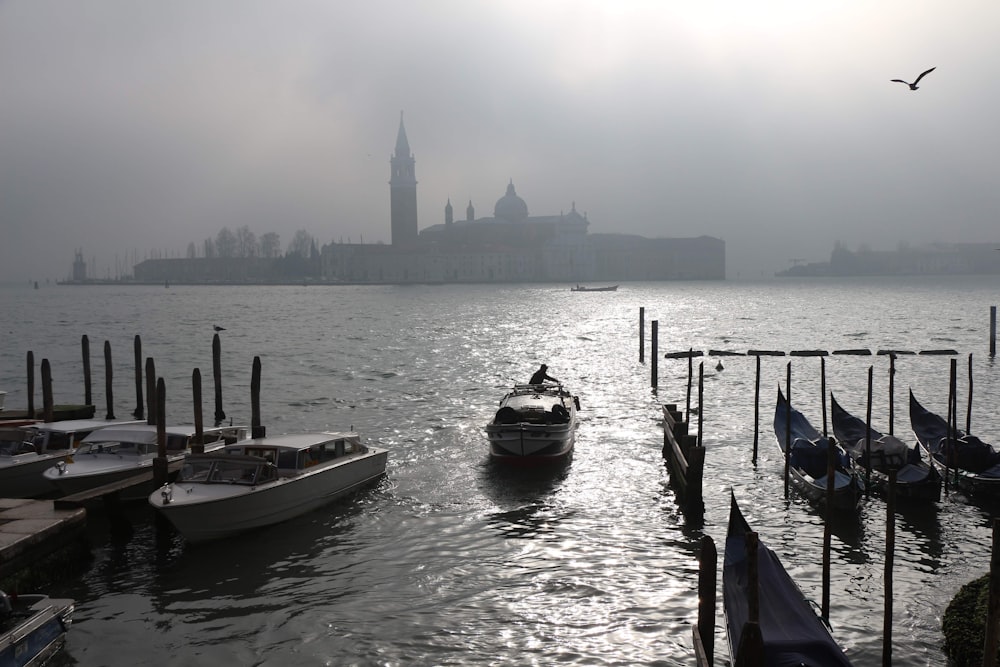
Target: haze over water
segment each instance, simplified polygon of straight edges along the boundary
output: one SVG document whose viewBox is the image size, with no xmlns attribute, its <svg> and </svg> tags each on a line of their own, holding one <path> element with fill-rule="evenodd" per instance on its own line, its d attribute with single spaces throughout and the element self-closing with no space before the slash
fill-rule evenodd
<svg viewBox="0 0 1000 667">
<path fill-rule="evenodd" d="M 131 511 L 137 530 L 127 542 L 110 541 L 100 516 L 92 524 L 95 559 L 84 575 L 49 592 L 76 598 L 79 610 L 57 664 L 458 665 L 689 665 L 697 599 L 697 546 L 706 533 L 722 551 L 732 487 L 751 525 L 774 550 L 810 599 L 821 599 L 822 520 L 804 501 L 782 499 L 782 464 L 771 429 L 775 390 L 792 365 L 793 403 L 821 427 L 820 359 L 761 357 L 758 466 L 750 464 L 755 431 L 755 360 L 751 357 L 704 358 L 705 527 L 690 526 L 677 508 L 662 460 L 661 403 L 685 404 L 687 361 L 659 359 L 659 392 L 650 390 L 650 346 L 639 363 L 638 313 L 658 322 L 659 350 L 956 349 L 961 405 L 967 398 L 969 353 L 974 381 L 973 431 L 989 442 L 1000 442 L 998 369 L 988 356 L 989 307 L 997 302 L 995 277 L 945 280 L 623 284 L 616 293 L 573 293 L 563 285 L 498 285 L 381 287 L 0 287 L 0 302 L 9 316 L 0 362 L 0 383 L 11 409 L 25 406 L 25 353 L 51 361 L 56 403 L 82 402 L 81 335 L 88 335 L 97 415 L 105 414 L 103 342 L 113 347 L 115 414 L 126 419 L 134 408 L 133 341 L 136 334 L 166 385 L 168 422 L 191 422 L 191 369 L 200 368 L 205 419 L 212 420 L 212 325 L 222 325 L 223 409 L 235 422 L 250 422 L 249 384 L 254 355 L 262 361 L 262 419 L 268 432 L 352 428 L 390 450 L 388 475 L 378 486 L 281 526 L 196 548 L 154 530 L 145 506 Z M 930 511 L 901 511 L 896 518 L 893 664 L 942 665 L 940 617 L 959 586 L 988 570 L 993 507 L 952 495 Z M 484 428 L 506 387 L 525 380 L 541 362 L 580 397 L 582 409 L 575 456 L 567 467 L 539 475 L 511 474 L 488 463 Z M 833 532 L 832 632 L 857 665 L 881 664 L 885 505 L 872 497 L 856 522 L 840 522 Z M 874 366 L 873 426 L 888 432 L 888 357 L 826 357 L 826 387 L 847 410 L 864 415 L 869 366 Z M 896 359 L 894 433 L 908 439 L 907 388 L 931 410 L 945 411 L 950 357 L 912 355 Z M 728 658 L 719 590 L 717 664 Z"/>
</svg>

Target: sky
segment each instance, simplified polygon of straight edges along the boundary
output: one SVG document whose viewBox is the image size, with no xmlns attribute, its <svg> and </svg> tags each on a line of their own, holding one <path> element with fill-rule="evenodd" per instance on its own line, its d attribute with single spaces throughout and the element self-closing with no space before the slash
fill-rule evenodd
<svg viewBox="0 0 1000 667">
<path fill-rule="evenodd" d="M 416 166 L 419 228 L 439 224 L 449 198 L 461 219 L 470 200 L 484 218 L 512 181 L 532 215 L 552 215 L 575 208 L 589 217 L 591 233 L 623 232 L 652 237 L 716 236 L 726 242 L 728 279 L 766 278 L 798 261 L 827 261 L 835 244 L 882 249 L 939 242 L 1000 242 L 1000 123 L 1000 57 L 995 46 L 1000 7 L 996 2 L 853 1 L 491 0 L 476 1 L 184 0 L 0 0 L 0 282 L 67 279 L 77 249 L 99 278 L 114 277 L 146 256 L 180 257 L 224 228 L 279 233 L 283 248 L 303 229 L 321 245 L 336 241 L 390 242 L 388 168 L 402 112 Z M 932 66 L 916 92 L 890 79 L 911 80 Z"/>
</svg>

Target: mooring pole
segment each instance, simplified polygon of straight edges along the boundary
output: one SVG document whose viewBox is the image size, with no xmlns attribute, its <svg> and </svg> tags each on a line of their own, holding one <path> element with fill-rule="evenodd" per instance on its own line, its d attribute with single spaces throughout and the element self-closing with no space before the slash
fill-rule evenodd
<svg viewBox="0 0 1000 667">
<path fill-rule="evenodd" d="M 150 411 L 151 417 L 155 411 L 158 416 L 155 422 L 157 438 L 157 455 L 153 462 L 153 474 L 155 487 L 159 487 L 166 483 L 168 477 L 166 433 L 165 428 L 165 383 L 162 377 L 156 381 L 154 390 L 155 394 L 149 397 Z"/>
<path fill-rule="evenodd" d="M 222 407 L 221 361 L 221 341 L 217 332 L 213 339 L 213 374 L 215 393 L 215 423 L 217 427 L 224 421 L 226 417 Z"/>
<path fill-rule="evenodd" d="M 32 351 L 27 351 L 27 415 L 29 419 L 35 419 L 34 398 L 35 383 L 34 368 L 34 357 Z"/>
<path fill-rule="evenodd" d="M 826 385 L 825 362 L 825 357 L 820 357 L 821 365 L 821 395 L 822 417 L 823 426 L 822 430 L 824 438 L 828 436 L 827 423 L 827 402 Z"/>
<path fill-rule="evenodd" d="M 971 422 L 973 398 L 973 370 L 972 353 L 970 353 L 968 360 L 968 398 L 967 411 L 966 428 L 965 430 L 967 434 L 971 433 Z"/>
<path fill-rule="evenodd" d="M 784 496 L 786 500 L 789 495 L 789 477 L 790 459 L 791 437 L 791 361 L 787 363 L 786 377 L 786 428 L 784 454 Z"/>
<path fill-rule="evenodd" d="M 989 587 L 983 655 L 983 667 L 996 667 L 998 647 L 1000 647 L 1000 608 L 1000 519 L 994 518 L 993 523 L 993 529 L 992 550 L 990 564 Z"/>
<path fill-rule="evenodd" d="M 139 335 L 135 335 L 134 340 L 134 359 L 135 379 L 136 407 L 132 415 L 137 419 L 143 419 L 144 414 L 143 393 L 142 359 L 141 350 L 141 340 Z"/>
<path fill-rule="evenodd" d="M 195 442 L 192 446 L 192 452 L 199 454 L 204 453 L 203 420 L 202 393 L 200 369 L 194 368 L 192 374 L 192 399 L 194 411 L 195 437 Z"/>
<path fill-rule="evenodd" d="M 997 308 L 995 305 L 990 307 L 990 340 L 989 344 L 990 348 L 990 358 L 995 357 L 996 349 L 996 318 Z"/>
<path fill-rule="evenodd" d="M 703 427 L 703 413 L 704 415 L 703 404 L 704 376 L 704 363 L 700 361 L 699 368 L 698 403 L 698 423 L 697 446 L 699 448 L 703 447 L 703 441 L 702 437 Z"/>
<path fill-rule="evenodd" d="M 866 436 L 865 440 L 866 456 L 866 497 L 870 497 L 872 457 L 871 452 L 871 426 L 873 394 L 873 366 L 870 366 L 868 373 L 868 387 L 866 419 Z"/>
<path fill-rule="evenodd" d="M 156 413 L 157 405 L 155 401 L 156 393 L 156 384 L 155 365 L 152 357 L 147 357 L 145 366 L 146 378 L 147 401 L 148 407 L 147 424 L 152 425 L 156 425 L 158 421 L 158 417 Z"/>
<path fill-rule="evenodd" d="M 753 451 L 752 462 L 756 467 L 758 454 L 759 426 L 759 409 L 760 387 L 760 376 L 761 372 L 760 365 L 760 355 L 755 355 L 756 361 L 755 384 L 754 417 L 754 428 Z"/>
<path fill-rule="evenodd" d="M 651 321 L 651 385 L 654 390 L 658 387 L 658 320 Z"/>
<path fill-rule="evenodd" d="M 106 340 L 104 344 L 105 376 L 105 389 L 107 409 L 106 419 L 111 420 L 115 419 L 113 404 L 113 375 L 112 354 L 110 342 Z"/>
<path fill-rule="evenodd" d="M 891 353 L 889 356 L 889 418 L 889 435 L 894 435 L 894 389 L 895 361 L 896 355 Z"/>
<path fill-rule="evenodd" d="M 639 359 L 640 363 L 644 363 L 645 353 L 644 337 L 645 333 L 645 311 L 644 307 L 639 307 Z"/>
<path fill-rule="evenodd" d="M 81 347 L 83 363 L 84 381 L 85 394 L 84 399 L 84 405 L 88 406 L 93 405 L 91 386 L 91 372 L 90 361 L 89 338 L 85 333 L 81 340 Z"/>
<path fill-rule="evenodd" d="M 41 364 L 41 376 L 43 404 L 43 420 L 47 423 L 54 421 L 54 412 L 52 380 L 50 364 L 47 358 L 43 358 Z"/>
<path fill-rule="evenodd" d="M 261 362 L 259 356 L 255 356 L 253 361 L 251 385 L 251 407 L 252 411 L 251 426 L 251 437 L 256 439 L 265 437 L 265 427 L 261 424 L 260 405 Z"/>
<path fill-rule="evenodd" d="M 691 406 L 691 398 L 693 378 L 693 348 L 689 348 L 688 357 L 688 373 L 686 395 L 686 411 L 683 419 L 688 423 L 690 423 Z"/>
<path fill-rule="evenodd" d="M 706 654 L 708 665 L 714 665 L 715 608 L 716 604 L 717 572 L 717 550 L 714 542 L 710 536 L 706 535 L 701 538 L 699 564 L 699 597 L 697 631 Z"/>
<path fill-rule="evenodd" d="M 892 661 L 892 628 L 893 606 L 893 574 L 895 531 L 895 504 L 896 470 L 893 468 L 889 470 L 888 491 L 886 509 L 886 550 L 884 570 L 884 612 L 883 635 L 883 656 L 882 663 L 884 667 L 891 667 Z"/>
</svg>

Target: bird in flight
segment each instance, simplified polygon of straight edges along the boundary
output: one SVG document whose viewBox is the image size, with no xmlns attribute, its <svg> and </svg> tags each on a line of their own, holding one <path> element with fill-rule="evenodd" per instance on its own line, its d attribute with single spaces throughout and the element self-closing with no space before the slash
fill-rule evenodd
<svg viewBox="0 0 1000 667">
<path fill-rule="evenodd" d="M 936 69 L 936 67 L 932 67 L 919 75 L 914 82 L 910 83 L 906 81 L 899 79 L 894 79 L 890 82 L 896 82 L 903 83 L 909 86 L 910 90 L 915 90 L 919 89 L 917 85 L 923 77 Z"/>
<path fill-rule="evenodd" d="M 217 325 L 213 325 L 215 326 L 213 327 L 216 332 L 223 331 L 225 330 L 225 328 Z"/>
</svg>

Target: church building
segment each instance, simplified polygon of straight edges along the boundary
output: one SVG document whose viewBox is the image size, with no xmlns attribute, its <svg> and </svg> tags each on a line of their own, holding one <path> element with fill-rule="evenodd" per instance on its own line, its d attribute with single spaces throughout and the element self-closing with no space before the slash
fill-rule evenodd
<svg viewBox="0 0 1000 667">
<path fill-rule="evenodd" d="M 337 282 L 410 283 L 429 282 L 568 282 L 685 279 L 725 279 L 725 248 L 723 240 L 705 236 L 686 239 L 649 239 L 633 235 L 588 233 L 589 221 L 572 202 L 569 212 L 530 216 L 527 203 L 517 194 L 513 180 L 507 184 L 505 193 L 496 201 L 491 217 L 476 218 L 473 203 L 469 202 L 464 220 L 455 220 L 451 200 L 445 203 L 443 221 L 418 230 L 415 159 L 412 155 L 401 115 L 394 151 L 390 159 L 390 217 L 391 245 L 329 243 L 322 251 L 322 279 Z"/>
</svg>

